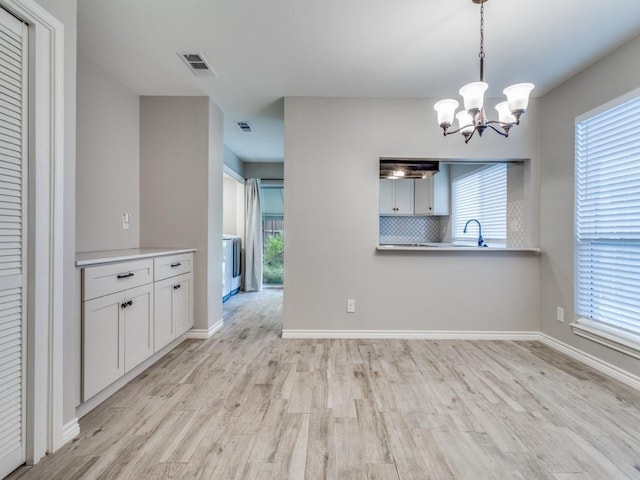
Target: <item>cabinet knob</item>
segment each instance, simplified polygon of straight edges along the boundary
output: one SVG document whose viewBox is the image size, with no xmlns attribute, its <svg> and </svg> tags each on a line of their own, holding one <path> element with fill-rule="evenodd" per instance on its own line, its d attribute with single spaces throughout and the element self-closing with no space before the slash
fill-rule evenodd
<svg viewBox="0 0 640 480">
<path fill-rule="evenodd" d="M 123 274 L 119 274 L 117 275 L 117 279 L 121 279 L 130 277 L 134 276 L 134 273 L 130 272 L 129 273 Z"/>
<path fill-rule="evenodd" d="M 124 309 L 128 307 L 128 306 L 132 306 L 133 302 L 134 301 L 130 300 L 126 302 L 124 302 L 121 304 L 121 308 Z"/>
<path fill-rule="evenodd" d="M 172 266 L 172 268 L 181 266 L 181 263 L 179 262 L 177 262 L 170 265 L 171 268 Z"/>
<path fill-rule="evenodd" d="M 173 288 L 175 290 L 179 289 L 181 288 L 181 284 L 176 284 L 178 285 L 174 285 Z"/>
</svg>

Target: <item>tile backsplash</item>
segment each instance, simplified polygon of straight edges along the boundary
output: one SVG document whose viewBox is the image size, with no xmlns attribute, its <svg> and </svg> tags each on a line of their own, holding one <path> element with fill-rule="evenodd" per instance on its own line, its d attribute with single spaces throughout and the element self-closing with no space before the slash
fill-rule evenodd
<svg viewBox="0 0 640 480">
<path fill-rule="evenodd" d="M 380 216 L 379 231 L 379 244 L 406 244 L 435 242 L 450 242 L 452 235 L 450 231 L 451 225 L 450 216 Z M 522 201 L 514 201 L 507 204 L 507 247 L 525 247 L 524 222 L 524 206 Z"/>
<path fill-rule="evenodd" d="M 429 217 L 423 216 L 380 216 L 379 231 L 379 244 L 409 244 L 414 243 L 437 242 L 441 241 L 441 233 L 440 217 L 434 216 Z"/>
</svg>

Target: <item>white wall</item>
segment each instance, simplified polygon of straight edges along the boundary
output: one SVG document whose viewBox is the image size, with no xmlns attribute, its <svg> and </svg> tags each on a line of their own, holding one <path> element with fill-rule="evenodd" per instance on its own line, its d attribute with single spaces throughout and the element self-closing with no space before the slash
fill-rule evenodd
<svg viewBox="0 0 640 480">
<path fill-rule="evenodd" d="M 234 235 L 244 237 L 245 202 L 244 201 L 244 183 L 241 182 L 225 174 L 223 177 L 223 234 Z"/>
<path fill-rule="evenodd" d="M 76 194 L 77 205 L 76 220 L 76 245 L 79 252 L 89 251 L 135 248 L 140 247 L 139 172 L 139 131 L 140 121 L 138 96 L 86 57 L 78 56 L 77 93 L 78 102 Z M 130 229 L 123 229 L 122 216 L 125 212 L 131 214 Z"/>
<path fill-rule="evenodd" d="M 224 145 L 223 152 L 223 156 L 224 164 L 231 169 L 240 176 L 244 177 L 244 164 L 242 160 L 230 149 Z"/>
<path fill-rule="evenodd" d="M 445 139 L 436 123 L 432 99 L 364 99 L 291 97 L 285 99 L 285 160 L 284 165 L 286 234 L 284 329 L 339 330 L 420 330 L 539 331 L 539 283 L 537 255 L 512 253 L 419 253 L 375 252 L 378 239 L 378 181 L 380 156 L 467 158 L 531 158 L 525 193 L 528 205 L 527 219 L 532 223 L 528 245 L 537 246 L 537 183 L 539 174 L 537 114 L 534 100 L 520 127 L 513 129 L 509 140 L 489 132 L 465 145 L 461 136 Z M 346 298 L 356 298 L 356 314 L 346 314 Z"/>
<path fill-rule="evenodd" d="M 222 262 L 222 178 L 223 169 L 222 113 L 207 97 L 140 97 L 140 215 L 141 219 L 140 240 L 145 247 L 197 247 L 194 263 L 194 328 L 207 329 L 222 318 L 221 294 L 222 282 L 221 268 Z"/>
<path fill-rule="evenodd" d="M 640 87 L 640 36 L 544 96 L 540 106 L 541 130 L 541 245 L 543 252 L 541 259 L 541 328 L 544 333 L 635 374 L 640 376 L 640 364 L 638 360 L 574 335 L 569 325 L 574 318 L 574 279 L 573 270 L 574 248 L 573 227 L 574 223 L 574 135 L 575 117 L 635 89 Z M 556 306 L 565 307 L 565 323 L 556 322 Z"/>
<path fill-rule="evenodd" d="M 244 173 L 245 178 L 275 179 L 283 179 L 284 171 L 284 167 L 283 163 L 269 162 L 244 162 Z"/>
</svg>

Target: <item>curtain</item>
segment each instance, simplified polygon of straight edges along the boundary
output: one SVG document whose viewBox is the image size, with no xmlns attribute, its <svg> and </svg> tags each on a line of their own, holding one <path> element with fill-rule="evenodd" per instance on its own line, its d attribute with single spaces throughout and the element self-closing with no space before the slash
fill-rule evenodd
<svg viewBox="0 0 640 480">
<path fill-rule="evenodd" d="M 262 228 L 261 195 L 261 190 L 260 179 L 251 178 L 247 180 L 245 187 L 246 223 L 245 233 L 246 237 L 245 254 L 245 260 L 244 291 L 261 291 L 262 287 L 262 259 L 263 251 Z"/>
</svg>

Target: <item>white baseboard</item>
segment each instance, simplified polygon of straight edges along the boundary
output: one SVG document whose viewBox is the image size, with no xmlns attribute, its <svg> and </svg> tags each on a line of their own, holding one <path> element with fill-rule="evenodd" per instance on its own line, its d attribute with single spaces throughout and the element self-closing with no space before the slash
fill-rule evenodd
<svg viewBox="0 0 640 480">
<path fill-rule="evenodd" d="M 189 330 L 186 334 L 187 338 L 194 339 L 207 339 L 213 336 L 216 332 L 222 328 L 224 324 L 223 319 L 222 319 L 207 329 L 193 329 Z"/>
<path fill-rule="evenodd" d="M 418 339 L 441 340 L 505 340 L 534 341 L 539 339 L 539 332 L 515 331 L 431 331 L 409 330 L 294 330 L 282 330 L 282 339 Z"/>
<path fill-rule="evenodd" d="M 75 418 L 70 421 L 67 424 L 63 425 L 62 434 L 62 443 L 63 445 L 67 443 L 72 440 L 80 434 L 80 428 L 78 418 Z"/>
<path fill-rule="evenodd" d="M 615 379 L 637 390 L 640 390 L 640 377 L 635 375 L 576 348 L 551 337 L 543 333 L 538 333 L 539 341 L 544 344 L 572 358 L 593 368 L 598 371 Z"/>
</svg>

